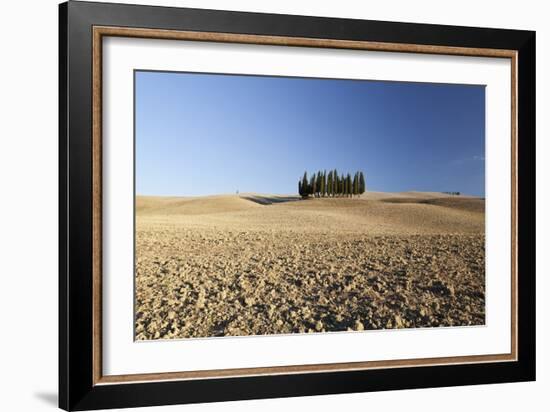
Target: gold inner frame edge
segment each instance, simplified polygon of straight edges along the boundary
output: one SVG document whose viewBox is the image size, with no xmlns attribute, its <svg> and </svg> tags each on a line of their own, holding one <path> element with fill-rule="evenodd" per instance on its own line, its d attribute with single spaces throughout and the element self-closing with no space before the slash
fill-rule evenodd
<svg viewBox="0 0 550 412">
<path fill-rule="evenodd" d="M 101 26 L 94 26 L 92 36 L 92 177 L 93 199 L 92 223 L 93 231 L 92 275 L 93 295 L 93 385 L 200 379 L 213 379 L 251 376 L 352 371 L 373 369 L 447 365 L 517 361 L 518 342 L 517 331 L 517 196 L 518 191 L 517 166 L 517 52 L 512 50 L 377 42 L 242 34 Z M 102 369 L 102 237 L 102 41 L 104 36 L 174 40 L 179 40 L 301 47 L 309 47 L 426 54 L 505 58 L 511 59 L 511 181 L 512 192 L 511 205 L 512 209 L 511 218 L 512 233 L 511 246 L 511 353 L 503 354 L 460 356 L 319 364 L 190 371 L 134 374 L 124 375 L 103 375 Z"/>
</svg>

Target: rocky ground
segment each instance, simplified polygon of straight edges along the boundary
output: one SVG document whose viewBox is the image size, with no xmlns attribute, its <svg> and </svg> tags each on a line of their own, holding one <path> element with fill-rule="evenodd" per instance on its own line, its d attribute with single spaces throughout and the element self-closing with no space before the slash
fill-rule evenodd
<svg viewBox="0 0 550 412">
<path fill-rule="evenodd" d="M 485 322 L 485 299 L 484 214 L 481 199 L 439 199 L 433 196 L 416 196 L 412 200 L 402 195 L 398 200 L 372 197 L 364 199 L 319 199 L 263 205 L 240 199 L 232 199 L 208 210 L 203 204 L 189 206 L 189 202 L 168 202 L 159 206 L 157 201 L 138 202 L 136 241 L 136 309 L 135 332 L 137 340 L 199 337 L 352 331 L 375 329 L 481 325 Z M 224 212 L 226 204 L 231 204 L 230 212 Z M 402 214 L 408 211 L 411 219 L 407 220 Z"/>
</svg>

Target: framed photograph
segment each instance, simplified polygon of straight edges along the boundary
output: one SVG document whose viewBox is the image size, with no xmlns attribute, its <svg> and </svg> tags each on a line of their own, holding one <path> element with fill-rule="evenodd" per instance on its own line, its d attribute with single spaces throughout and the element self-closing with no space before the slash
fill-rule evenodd
<svg viewBox="0 0 550 412">
<path fill-rule="evenodd" d="M 60 151 L 59 400 L 61 409 L 80 410 L 535 380 L 535 32 L 525 31 L 127 5 L 70 1 L 60 5 Z"/>
</svg>

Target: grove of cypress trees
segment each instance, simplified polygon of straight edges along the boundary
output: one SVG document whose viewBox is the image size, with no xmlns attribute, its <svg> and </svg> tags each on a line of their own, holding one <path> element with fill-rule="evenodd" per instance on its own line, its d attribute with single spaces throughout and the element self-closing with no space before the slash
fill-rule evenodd
<svg viewBox="0 0 550 412">
<path fill-rule="evenodd" d="M 306 198 L 311 195 L 315 197 L 352 197 L 355 195 L 360 195 L 366 191 L 366 186 L 364 174 L 360 171 L 355 173 L 353 176 L 349 173 L 339 175 L 337 169 L 328 171 L 328 175 L 326 170 L 313 173 L 309 179 L 306 170 L 302 178 L 298 182 L 298 192 L 301 197 Z"/>
</svg>

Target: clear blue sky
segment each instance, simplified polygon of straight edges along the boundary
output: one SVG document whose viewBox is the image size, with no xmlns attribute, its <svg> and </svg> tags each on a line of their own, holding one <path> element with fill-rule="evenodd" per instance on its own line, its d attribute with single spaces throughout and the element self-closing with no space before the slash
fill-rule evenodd
<svg viewBox="0 0 550 412">
<path fill-rule="evenodd" d="M 485 141 L 485 86 L 272 77 L 135 71 L 136 101 L 136 194 L 183 196 L 245 192 L 297 194 L 297 183 L 303 172 L 337 168 L 341 172 L 362 170 L 366 174 L 367 191 L 455 191 L 484 197 Z"/>
</svg>

